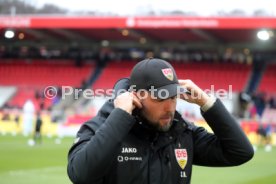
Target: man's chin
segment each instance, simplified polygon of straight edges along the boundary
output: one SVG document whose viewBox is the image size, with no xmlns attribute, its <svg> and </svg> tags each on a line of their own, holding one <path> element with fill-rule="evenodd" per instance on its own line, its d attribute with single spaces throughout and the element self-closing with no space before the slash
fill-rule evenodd
<svg viewBox="0 0 276 184">
<path fill-rule="evenodd" d="M 157 129 L 158 131 L 165 132 L 169 130 L 171 128 L 172 122 L 171 121 L 161 126 L 158 126 Z"/>
</svg>

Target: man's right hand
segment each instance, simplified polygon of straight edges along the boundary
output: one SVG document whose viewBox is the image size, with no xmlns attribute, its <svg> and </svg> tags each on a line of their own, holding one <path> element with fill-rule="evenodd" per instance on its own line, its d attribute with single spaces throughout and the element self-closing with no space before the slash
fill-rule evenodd
<svg viewBox="0 0 276 184">
<path fill-rule="evenodd" d="M 142 108 L 142 105 L 140 101 L 137 97 L 134 92 L 126 92 L 119 95 L 118 95 L 114 101 L 114 106 L 115 108 L 119 108 L 129 113 L 130 114 L 132 114 L 132 111 L 136 108 Z"/>
</svg>

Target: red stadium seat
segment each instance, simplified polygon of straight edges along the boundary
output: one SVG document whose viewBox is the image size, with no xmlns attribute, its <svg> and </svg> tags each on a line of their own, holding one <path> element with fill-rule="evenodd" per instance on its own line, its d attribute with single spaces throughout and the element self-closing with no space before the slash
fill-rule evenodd
<svg viewBox="0 0 276 184">
<path fill-rule="evenodd" d="M 262 80 L 261 78 L 260 84 L 258 90 L 259 91 L 269 93 L 276 93 L 276 64 L 269 64 L 267 68 L 263 75 Z"/>
</svg>

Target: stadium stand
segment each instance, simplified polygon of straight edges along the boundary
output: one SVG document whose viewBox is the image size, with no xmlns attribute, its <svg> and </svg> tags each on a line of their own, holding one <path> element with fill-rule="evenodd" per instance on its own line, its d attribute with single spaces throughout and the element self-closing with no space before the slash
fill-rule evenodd
<svg viewBox="0 0 276 184">
<path fill-rule="evenodd" d="M 16 94 L 16 89 L 15 87 L 1 86 L 0 84 L 0 97 L 1 95 L 0 102 L 0 109 L 5 103 L 5 102 L 9 100 L 14 94 L 15 92 Z"/>
<path fill-rule="evenodd" d="M 250 70 L 250 66 L 243 64 L 227 63 L 223 64 L 219 63 L 187 63 L 185 64 L 175 63 L 174 66 L 178 74 L 178 78 L 187 79 L 191 79 L 203 89 L 212 89 L 212 84 L 214 89 L 214 90 L 223 89 L 228 90 L 231 84 L 233 92 L 238 92 L 243 90 L 247 82 L 249 76 Z"/>
<path fill-rule="evenodd" d="M 22 108 L 23 104 L 28 99 L 32 99 L 35 103 L 36 99 L 36 91 L 43 94 L 44 88 L 48 86 L 69 86 L 78 87 L 81 85 L 82 81 L 86 79 L 89 74 L 94 67 L 94 64 L 87 64 L 81 67 L 75 67 L 73 61 L 63 60 L 36 60 L 32 61 L 24 60 L 9 60 L 0 62 L 0 72 L 2 76 L 0 79 L 0 85 L 17 86 L 17 92 L 8 104 L 8 105 L 17 107 Z M 51 105 L 51 101 L 46 99 L 45 104 L 47 108 Z M 39 108 L 39 102 L 37 102 L 36 108 Z"/>
<path fill-rule="evenodd" d="M 245 86 L 247 82 L 250 71 L 250 66 L 243 64 L 225 63 L 227 64 L 199 63 L 184 63 L 172 62 L 172 64 L 175 68 L 179 79 L 192 79 L 196 83 L 203 89 L 211 89 L 210 84 L 214 85 L 214 90 L 220 89 L 224 89 L 228 90 L 230 85 L 232 85 L 232 91 L 237 92 L 242 91 Z M 93 86 L 93 89 L 105 89 L 112 88 L 117 79 L 124 77 L 128 77 L 132 68 L 135 64 L 135 62 L 127 61 L 129 62 L 116 62 L 114 61 L 109 63 Z"/>
<path fill-rule="evenodd" d="M 121 78 L 129 76 L 132 68 L 132 67 L 137 63 L 133 61 L 111 61 L 113 62 L 109 62 L 105 68 L 102 73 L 97 80 L 92 86 L 93 89 L 102 89 L 106 90 L 108 89 L 112 89 L 116 81 Z"/>
</svg>

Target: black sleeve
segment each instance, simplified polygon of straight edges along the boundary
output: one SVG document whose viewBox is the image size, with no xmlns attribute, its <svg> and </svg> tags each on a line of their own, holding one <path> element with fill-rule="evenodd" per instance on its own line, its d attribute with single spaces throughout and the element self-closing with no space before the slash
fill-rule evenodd
<svg viewBox="0 0 276 184">
<path fill-rule="evenodd" d="M 242 164 L 248 161 L 253 157 L 254 153 L 252 146 L 244 133 L 238 124 L 235 120 L 226 109 L 220 100 L 216 100 L 215 104 L 207 111 L 203 115 L 208 124 L 211 128 L 215 134 L 208 133 L 204 128 L 193 126 L 194 146 L 195 156 L 194 160 L 194 164 L 198 165 L 207 166 L 233 166 Z"/>
<path fill-rule="evenodd" d="M 87 127 L 83 126 L 78 134 L 78 138 L 77 142 L 72 147 L 69 152 L 68 161 L 68 166 L 67 171 L 69 176 L 73 183 L 101 183 L 105 174 L 116 154 L 116 150 L 117 150 L 122 140 L 128 133 L 135 122 L 135 118 L 119 108 L 115 108 L 108 117 L 105 121 L 95 132 Z"/>
</svg>

